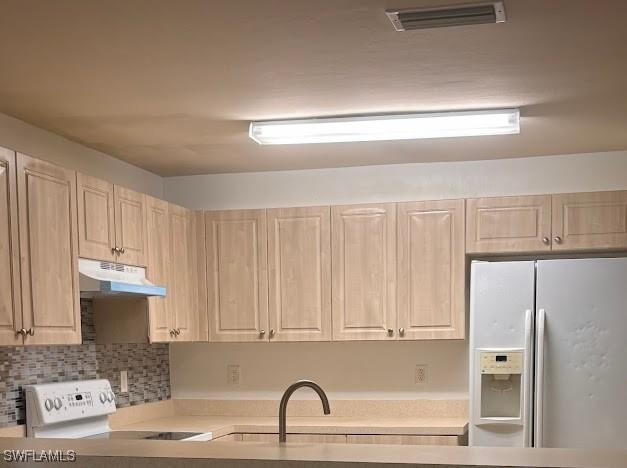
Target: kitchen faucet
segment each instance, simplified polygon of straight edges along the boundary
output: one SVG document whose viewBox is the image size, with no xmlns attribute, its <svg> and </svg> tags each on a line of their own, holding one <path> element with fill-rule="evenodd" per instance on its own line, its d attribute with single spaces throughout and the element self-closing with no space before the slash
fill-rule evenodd
<svg viewBox="0 0 627 468">
<path fill-rule="evenodd" d="M 288 402 L 291 396 L 298 388 L 305 387 L 310 387 L 317 393 L 321 400 L 324 414 L 326 415 L 330 414 L 330 408 L 327 396 L 320 386 L 314 382 L 309 380 L 300 380 L 287 388 L 282 397 L 279 410 L 279 442 L 281 443 L 286 442 L 286 411 Z"/>
</svg>

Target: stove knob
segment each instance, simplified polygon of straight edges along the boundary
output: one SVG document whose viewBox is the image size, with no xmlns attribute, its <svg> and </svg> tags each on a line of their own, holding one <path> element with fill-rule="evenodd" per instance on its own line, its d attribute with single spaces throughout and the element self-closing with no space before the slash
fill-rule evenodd
<svg viewBox="0 0 627 468">
<path fill-rule="evenodd" d="M 107 395 L 107 399 L 109 402 L 113 402 L 115 400 L 115 396 L 113 392 L 111 391 L 109 391 Z"/>
<path fill-rule="evenodd" d="M 52 400 L 48 398 L 48 399 L 45 400 L 44 404 L 45 408 L 47 411 L 51 411 L 53 408 L 54 404 Z"/>
<path fill-rule="evenodd" d="M 60 398 L 58 398 L 58 397 L 54 399 L 54 405 L 55 409 L 59 410 L 62 406 L 62 402 Z"/>
<path fill-rule="evenodd" d="M 104 392 L 100 392 L 99 396 L 100 402 L 104 404 L 107 400 L 107 397 L 105 393 Z"/>
</svg>

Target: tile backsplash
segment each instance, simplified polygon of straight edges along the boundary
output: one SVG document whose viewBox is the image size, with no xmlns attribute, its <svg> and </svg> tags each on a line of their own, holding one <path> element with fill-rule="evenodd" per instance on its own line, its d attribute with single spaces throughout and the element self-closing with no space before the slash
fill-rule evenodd
<svg viewBox="0 0 627 468">
<path fill-rule="evenodd" d="M 25 423 L 25 404 L 23 396 L 23 387 L 29 384 L 58 382 L 72 380 L 102 378 L 109 379 L 117 398 L 117 406 L 121 407 L 162 400 L 170 398 L 169 359 L 168 344 L 130 344 L 96 345 L 92 305 L 90 301 L 82 300 L 81 305 L 83 344 L 79 345 L 17 347 L 13 346 L 0 347 L 0 428 Z M 120 370 L 128 370 L 129 393 L 120 393 Z"/>
</svg>

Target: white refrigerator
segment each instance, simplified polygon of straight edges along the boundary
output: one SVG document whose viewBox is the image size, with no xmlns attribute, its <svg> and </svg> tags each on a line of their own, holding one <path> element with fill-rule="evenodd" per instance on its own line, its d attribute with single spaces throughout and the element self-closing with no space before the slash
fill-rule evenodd
<svg viewBox="0 0 627 468">
<path fill-rule="evenodd" d="M 627 258 L 596 258 L 592 259 L 563 259 L 528 261 L 474 261 L 471 266 L 470 327 L 470 409 L 469 442 L 471 446 L 557 447 L 566 448 L 627 448 L 627 437 L 624 431 L 627 420 Z"/>
</svg>

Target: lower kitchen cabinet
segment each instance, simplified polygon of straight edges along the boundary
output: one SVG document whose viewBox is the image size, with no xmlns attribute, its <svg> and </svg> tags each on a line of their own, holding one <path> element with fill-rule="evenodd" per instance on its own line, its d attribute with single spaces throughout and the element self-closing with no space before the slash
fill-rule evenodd
<svg viewBox="0 0 627 468">
<path fill-rule="evenodd" d="M 305 434 L 297 433 L 291 434 L 287 433 L 287 442 L 306 443 L 346 443 L 347 436 L 343 434 Z M 279 437 L 277 433 L 243 433 L 241 436 L 241 442 L 279 442 Z"/>
<path fill-rule="evenodd" d="M 302 443 L 375 444 L 402 445 L 429 445 L 454 446 L 467 445 L 466 436 L 442 435 L 403 435 L 383 434 L 379 435 L 353 434 L 317 434 L 287 433 L 287 442 Z M 253 442 L 278 443 L 278 433 L 233 433 L 213 439 L 213 441 L 228 442 Z"/>
<path fill-rule="evenodd" d="M 78 250 L 76 184 L 76 172 L 18 153 L 17 158 L 17 183 L 20 253 L 21 258 L 22 328 L 28 332 L 24 334 L 24 344 L 81 344 L 81 324 L 78 277 Z"/>
<path fill-rule="evenodd" d="M 267 209 L 268 235 L 269 316 L 270 341 L 330 341 L 332 336 L 331 329 L 331 283 L 330 232 L 330 207 L 320 207 Z"/>
<path fill-rule="evenodd" d="M 398 339 L 462 339 L 465 334 L 465 260 L 464 237 L 464 200 L 443 200 L 402 203 L 398 203 L 398 328 Z"/>
<path fill-rule="evenodd" d="M 211 442 L 241 442 L 242 440 L 242 434 L 238 433 L 234 433 L 232 434 L 228 434 L 218 437 L 211 439 Z"/>
<path fill-rule="evenodd" d="M 378 444 L 401 445 L 437 445 L 452 446 L 465 445 L 464 440 L 464 436 L 458 436 L 410 435 L 350 435 L 347 436 L 347 443 L 351 444 Z"/>
<path fill-rule="evenodd" d="M 0 148 L 0 292 L 0 345 L 22 345 L 23 337 L 17 333 L 22 327 L 22 311 L 21 306 L 18 225 L 16 177 L 16 161 L 14 152 L 4 148 Z"/>
<path fill-rule="evenodd" d="M 627 191 L 579 193 L 552 195 L 552 251 L 593 250 L 608 250 L 627 249 Z"/>
</svg>

